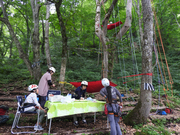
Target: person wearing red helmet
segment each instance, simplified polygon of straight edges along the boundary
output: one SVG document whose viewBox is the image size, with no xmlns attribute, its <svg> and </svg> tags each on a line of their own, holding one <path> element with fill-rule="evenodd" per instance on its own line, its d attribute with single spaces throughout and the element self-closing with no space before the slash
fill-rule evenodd
<svg viewBox="0 0 180 135">
<path fill-rule="evenodd" d="M 39 98 L 39 102 L 42 108 L 44 108 L 44 107 L 46 100 L 47 94 L 50 86 L 51 86 L 55 87 L 55 83 L 54 85 L 51 80 L 51 76 L 55 73 L 56 69 L 54 67 L 50 67 L 47 71 L 41 78 L 38 85 L 39 93 L 38 92 Z"/>
<path fill-rule="evenodd" d="M 36 104 L 36 108 L 35 106 L 33 106 L 25 108 L 25 111 L 33 111 L 37 110 L 35 111 L 39 112 L 39 120 L 38 124 L 35 124 L 34 129 L 35 130 L 43 130 L 42 126 L 41 125 L 43 119 L 46 112 L 46 110 L 42 108 L 40 104 L 38 102 L 37 98 L 38 90 L 38 86 L 35 84 L 33 84 L 28 87 L 28 91 L 30 92 L 27 96 L 25 102 L 24 101 L 24 106 L 25 106 L 29 104 L 33 104 L 32 103 Z"/>
</svg>

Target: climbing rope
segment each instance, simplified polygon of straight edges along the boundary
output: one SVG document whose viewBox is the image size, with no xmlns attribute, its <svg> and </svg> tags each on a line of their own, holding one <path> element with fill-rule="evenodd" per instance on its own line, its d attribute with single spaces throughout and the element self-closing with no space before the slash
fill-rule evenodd
<svg viewBox="0 0 180 135">
<path fill-rule="evenodd" d="M 173 82 L 171 74 L 169 68 L 166 56 L 163 43 L 160 30 L 159 28 L 159 24 L 158 23 L 156 13 L 154 8 L 153 7 L 154 17 L 155 15 L 155 20 L 157 27 L 160 39 L 163 52 L 166 64 L 168 72 L 169 79 L 171 87 L 171 92 L 173 97 L 173 87 L 172 86 Z M 167 89 L 168 91 L 168 87 L 167 85 Z M 152 0 L 151 0 L 152 2 L 154 1 Z"/>
</svg>

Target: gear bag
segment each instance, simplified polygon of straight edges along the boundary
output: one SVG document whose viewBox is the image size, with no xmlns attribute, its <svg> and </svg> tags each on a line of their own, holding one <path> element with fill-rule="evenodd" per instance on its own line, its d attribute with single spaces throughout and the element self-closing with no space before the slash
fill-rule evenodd
<svg viewBox="0 0 180 135">
<path fill-rule="evenodd" d="M 169 114 L 173 114 L 173 113 L 172 109 L 168 108 L 167 109 L 166 107 L 165 112 Z"/>
</svg>

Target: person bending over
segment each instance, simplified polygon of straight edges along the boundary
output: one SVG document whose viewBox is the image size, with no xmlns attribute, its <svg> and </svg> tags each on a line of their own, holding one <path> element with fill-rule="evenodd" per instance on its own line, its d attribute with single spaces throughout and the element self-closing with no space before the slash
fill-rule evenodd
<svg viewBox="0 0 180 135">
<path fill-rule="evenodd" d="M 87 86 L 88 86 L 88 82 L 86 81 L 82 81 L 81 84 L 82 85 L 78 87 L 75 91 L 75 94 L 71 97 L 77 99 L 84 100 Z M 74 115 L 73 117 L 74 121 L 74 125 L 77 126 L 79 125 L 77 119 L 77 115 Z M 85 114 L 82 114 L 82 120 L 83 124 L 87 124 L 87 123 L 85 119 Z"/>
</svg>

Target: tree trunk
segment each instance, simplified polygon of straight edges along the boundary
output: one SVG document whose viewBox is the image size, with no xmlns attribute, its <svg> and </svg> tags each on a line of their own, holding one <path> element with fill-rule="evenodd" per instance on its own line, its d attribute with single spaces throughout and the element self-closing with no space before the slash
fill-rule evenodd
<svg viewBox="0 0 180 135">
<path fill-rule="evenodd" d="M 31 6 L 33 14 L 34 27 L 33 36 L 33 42 L 32 40 L 33 48 L 33 58 L 34 62 L 33 66 L 34 64 L 33 69 L 33 75 L 35 80 L 39 80 L 41 76 L 40 61 L 40 50 L 39 35 L 39 17 L 40 3 L 39 5 L 40 1 L 41 0 L 35 0 L 37 1 L 31 0 Z"/>
<path fill-rule="evenodd" d="M 8 19 L 8 17 L 4 7 L 3 2 L 4 1 L 0 0 L 1 7 L 3 11 L 3 16 L 5 17 L 1 18 L 0 16 L 0 22 L 1 20 L 4 24 L 5 23 L 9 30 L 11 36 L 13 40 L 17 47 L 19 54 L 19 58 L 20 56 L 21 60 L 22 58 L 27 67 L 32 77 L 33 73 L 31 66 L 31 63 L 28 58 L 27 54 L 25 54 L 21 45 L 17 37 L 16 38 L 16 34 L 15 34 L 13 29 Z"/>
<path fill-rule="evenodd" d="M 103 71 L 103 75 L 101 76 L 108 78 L 108 77 L 111 78 L 113 77 L 113 72 L 114 58 L 114 54 L 113 50 L 114 46 L 108 45 L 106 45 L 106 44 L 109 40 L 110 39 L 106 38 L 107 30 L 107 24 L 114 7 L 116 5 L 117 1 L 118 0 L 113 0 L 113 1 L 105 17 L 103 21 L 102 20 L 103 30 L 101 30 L 100 19 L 101 5 L 103 4 L 98 0 L 96 0 L 96 9 L 95 26 L 95 33 L 99 38 L 102 43 L 103 49 L 103 62 L 104 66 Z M 126 20 L 123 26 L 116 36 L 117 39 L 121 39 L 121 38 L 127 31 L 131 26 L 132 15 L 131 12 L 132 4 L 132 0 L 127 0 L 126 15 Z M 112 52 L 108 52 L 108 47 L 109 46 L 113 47 L 111 48 L 109 48 Z M 109 66 L 108 61 L 110 61 L 111 62 Z M 111 57 L 108 57 L 108 54 L 111 55 Z"/>
<path fill-rule="evenodd" d="M 109 61 L 108 65 L 109 73 L 108 71 L 108 76 L 109 80 L 112 80 L 113 76 L 113 69 L 114 65 L 115 53 L 115 48 L 116 48 L 113 44 L 109 44 L 109 48 L 108 46 L 109 50 L 109 57 L 108 55 L 109 59 L 108 61 Z"/>
<path fill-rule="evenodd" d="M 152 73 L 152 56 L 153 38 L 153 16 L 152 12 L 151 3 L 149 0 L 141 0 L 142 4 L 143 14 L 144 34 L 143 39 L 144 43 L 142 46 L 142 73 Z M 151 109 L 151 101 L 152 95 L 150 90 L 144 90 L 144 83 L 147 83 L 152 84 L 152 76 L 144 75 L 143 74 L 141 81 L 141 85 L 140 98 L 137 105 L 134 110 L 129 113 L 124 122 L 125 122 L 125 124 L 131 125 L 143 123 L 146 123 Z"/>
<path fill-rule="evenodd" d="M 60 5 L 61 7 L 62 0 L 58 1 L 60 2 L 55 3 L 56 10 L 59 22 L 60 28 L 61 26 L 62 41 L 63 47 L 62 45 L 62 50 L 61 65 L 60 76 L 59 80 L 60 84 L 60 90 L 63 90 L 64 84 L 63 82 L 65 81 L 66 63 L 67 63 L 67 51 L 68 53 L 67 45 L 67 41 L 68 39 L 66 35 L 66 28 L 64 24 L 60 10 Z"/>
<path fill-rule="evenodd" d="M 116 36 L 116 38 L 120 40 L 122 37 L 127 31 L 131 26 L 132 18 L 132 12 L 131 14 L 132 6 L 132 0 L 127 0 L 126 13 L 126 18 L 125 22 L 123 26 Z"/>
<path fill-rule="evenodd" d="M 101 5 L 103 4 L 98 0 L 96 0 L 96 10 L 95 25 L 95 34 L 99 37 L 100 41 L 101 43 L 102 41 L 103 51 L 103 73 L 102 77 L 104 78 L 108 78 L 108 45 L 105 44 L 110 40 L 107 38 L 106 37 L 107 31 L 107 27 L 108 21 L 113 10 L 114 5 L 116 5 L 117 1 L 118 0 L 113 0 L 113 1 L 102 23 L 103 25 L 103 30 L 101 30 L 100 19 Z"/>
<path fill-rule="evenodd" d="M 42 54 L 45 55 L 45 30 L 44 21 L 42 17 L 42 33 L 43 37 L 42 38 L 41 51 Z M 46 21 L 47 21 L 47 20 L 46 19 Z"/>
<path fill-rule="evenodd" d="M 50 7 L 49 3 L 46 7 L 46 15 L 45 30 L 45 44 L 46 58 L 48 68 L 49 68 L 53 65 L 51 63 L 51 59 L 49 47 L 49 19 L 48 21 L 50 14 Z"/>
</svg>

